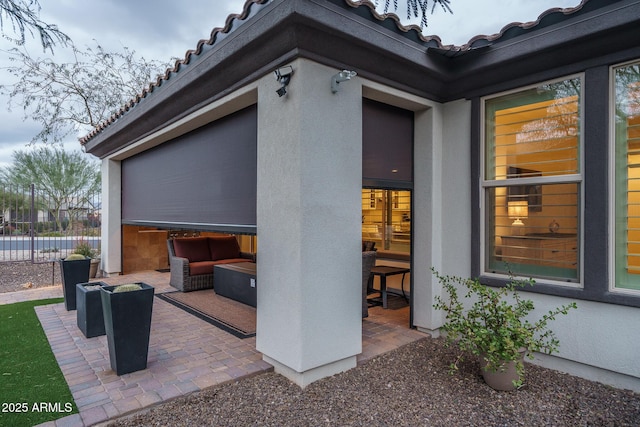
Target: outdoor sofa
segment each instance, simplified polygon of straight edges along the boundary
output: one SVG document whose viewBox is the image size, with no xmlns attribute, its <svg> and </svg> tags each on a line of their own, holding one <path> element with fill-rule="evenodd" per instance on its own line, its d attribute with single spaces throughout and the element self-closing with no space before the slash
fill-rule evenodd
<svg viewBox="0 0 640 427">
<path fill-rule="evenodd" d="M 207 237 L 180 238 L 170 239 L 167 242 L 170 270 L 170 285 L 184 292 L 213 288 L 214 278 L 214 265 L 245 262 L 255 262 L 255 254 L 241 251 L 236 238 L 232 236 L 211 236 Z"/>
</svg>

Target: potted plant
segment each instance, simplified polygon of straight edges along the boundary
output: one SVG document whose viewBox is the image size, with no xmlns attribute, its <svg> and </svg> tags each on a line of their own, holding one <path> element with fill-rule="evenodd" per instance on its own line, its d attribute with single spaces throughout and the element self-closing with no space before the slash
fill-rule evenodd
<svg viewBox="0 0 640 427">
<path fill-rule="evenodd" d="M 136 283 L 114 286 L 104 286 L 100 288 L 105 328 L 107 338 L 111 368 L 119 375 L 145 369 L 147 365 L 147 361 L 153 302 L 154 288 L 144 283 Z"/>
<path fill-rule="evenodd" d="M 83 240 L 79 240 L 77 244 L 74 249 L 73 253 L 80 254 L 91 259 L 90 268 L 90 278 L 96 278 L 98 269 L 100 262 L 99 251 L 91 247 L 91 245 L 87 241 Z"/>
<path fill-rule="evenodd" d="M 548 323 L 561 314 L 567 314 L 571 308 L 578 308 L 575 302 L 563 305 L 550 311 L 532 324 L 527 317 L 534 309 L 533 301 L 522 298 L 517 290 L 526 286 L 535 284 L 533 280 L 516 280 L 511 276 L 507 284 L 503 287 L 494 288 L 481 284 L 478 279 L 468 279 L 452 276 L 442 276 L 432 267 L 433 272 L 448 295 L 447 301 L 437 296 L 434 308 L 445 311 L 446 323 L 442 328 L 447 334 L 447 344 L 456 343 L 462 352 L 451 365 L 452 372 L 456 371 L 464 353 L 470 353 L 479 358 L 483 377 L 489 386 L 499 390 L 512 390 L 522 387 L 524 379 L 524 371 L 523 356 L 533 359 L 535 351 L 550 354 L 558 350 L 559 342 L 553 331 L 548 328 Z M 464 300 L 473 301 L 468 310 L 458 295 L 459 288 L 464 294 Z"/>
<path fill-rule="evenodd" d="M 66 311 L 76 310 L 76 284 L 81 283 L 88 282 L 89 278 L 90 263 L 91 259 L 80 254 L 71 254 L 65 258 L 61 259 L 59 263 L 60 264 L 63 287 L 63 292 Z"/>
<path fill-rule="evenodd" d="M 76 288 L 77 324 L 79 328 L 87 338 L 95 337 L 105 335 L 105 329 L 100 288 L 108 284 L 101 282 L 90 282 L 88 283 L 77 283 Z"/>
</svg>

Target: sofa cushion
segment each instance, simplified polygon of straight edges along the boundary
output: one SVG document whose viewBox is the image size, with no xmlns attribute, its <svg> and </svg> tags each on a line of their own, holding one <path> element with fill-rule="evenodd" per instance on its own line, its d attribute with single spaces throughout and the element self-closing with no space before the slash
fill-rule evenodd
<svg viewBox="0 0 640 427">
<path fill-rule="evenodd" d="M 234 263 L 249 262 L 249 260 L 244 258 L 232 258 L 228 259 L 224 259 L 216 261 L 208 261 L 194 262 L 189 264 L 189 272 L 191 276 L 209 274 L 213 274 L 213 269 L 215 265 Z"/>
<path fill-rule="evenodd" d="M 174 252 L 177 257 L 186 258 L 191 262 L 209 261 L 210 259 L 209 242 L 207 237 L 196 237 L 194 238 L 181 238 L 173 240 Z"/>
<path fill-rule="evenodd" d="M 213 270 L 214 262 L 210 261 L 203 261 L 199 262 L 195 262 L 189 263 L 189 274 L 192 276 L 202 275 L 209 274 L 209 275 L 213 274 Z"/>
<path fill-rule="evenodd" d="M 240 251 L 238 243 L 234 236 L 211 236 L 209 239 L 209 244 L 210 258 L 208 259 L 215 261 L 225 259 L 236 258 L 240 258 Z"/>
</svg>

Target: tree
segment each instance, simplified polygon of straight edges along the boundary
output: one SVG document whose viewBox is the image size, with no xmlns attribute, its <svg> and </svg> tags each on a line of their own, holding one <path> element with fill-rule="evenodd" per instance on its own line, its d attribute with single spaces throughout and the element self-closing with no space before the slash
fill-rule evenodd
<svg viewBox="0 0 640 427">
<path fill-rule="evenodd" d="M 22 1 L 10 0 L 0 0 L 0 31 L 5 39 L 10 40 L 19 45 L 25 44 L 25 35 L 28 31 L 33 37 L 35 32 L 37 32 L 44 51 L 49 50 L 53 53 L 53 46 L 58 42 L 66 46 L 71 40 L 69 37 L 58 29 L 57 26 L 45 23 L 39 19 L 38 14 L 40 10 L 40 6 L 37 0 Z M 3 17 L 8 20 L 11 25 L 13 32 L 18 34 L 19 38 L 15 39 L 6 35 L 4 29 L 5 21 Z"/>
<path fill-rule="evenodd" d="M 407 19 L 411 19 L 412 16 L 421 18 L 420 28 L 423 30 L 427 25 L 427 9 L 429 0 L 406 0 L 406 5 Z M 437 4 L 441 6 L 445 12 L 453 13 L 450 4 L 450 0 L 433 0 L 431 11 L 433 13 Z M 388 13 L 390 6 L 391 0 L 384 0 L 384 13 Z M 398 0 L 393 0 L 394 11 L 398 9 Z M 375 0 L 375 5 L 378 6 L 380 0 Z"/>
<path fill-rule="evenodd" d="M 14 86 L 1 85 L 0 92 L 10 96 L 9 110 L 14 103 L 20 105 L 23 109 L 25 119 L 29 118 L 41 124 L 43 128 L 30 142 L 60 142 L 71 133 L 88 132 L 115 113 L 132 98 L 143 90 L 162 67 L 168 65 L 154 60 L 148 61 L 143 57 L 137 58 L 134 51 L 124 47 L 122 52 L 107 52 L 96 42 L 96 48 L 87 47 L 84 51 L 72 45 L 73 61 L 59 64 L 50 58 L 34 58 L 24 50 L 12 49 L 10 59 L 20 64 L 6 69 L 18 79 Z"/>
<path fill-rule="evenodd" d="M 62 230 L 62 217 L 61 212 L 63 208 L 68 212 L 72 222 L 80 210 L 86 210 L 90 201 L 89 195 L 100 190 L 101 176 L 97 162 L 80 152 L 68 152 L 57 146 L 42 146 L 37 149 L 22 151 L 14 151 L 12 165 L 0 170 L 0 178 L 5 182 L 10 182 L 21 185 L 35 184 L 36 189 L 47 196 L 46 209 L 54 215 L 59 230 Z"/>
</svg>

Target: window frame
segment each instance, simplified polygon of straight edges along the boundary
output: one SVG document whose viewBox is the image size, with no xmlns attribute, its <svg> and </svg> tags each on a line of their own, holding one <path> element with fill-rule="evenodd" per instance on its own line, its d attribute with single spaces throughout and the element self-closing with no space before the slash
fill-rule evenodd
<svg viewBox="0 0 640 427">
<path fill-rule="evenodd" d="M 480 239 L 479 256 L 479 268 L 481 276 L 491 283 L 502 283 L 508 279 L 508 275 L 504 273 L 493 272 L 487 270 L 487 222 L 488 218 L 487 193 L 492 188 L 514 186 L 525 184 L 531 185 L 560 184 L 567 183 L 576 184 L 578 188 L 577 237 L 578 241 L 577 254 L 578 259 L 577 280 L 569 282 L 562 278 L 555 279 L 539 277 L 534 277 L 537 284 L 546 285 L 553 287 L 576 289 L 584 289 L 584 271 L 585 187 L 584 183 L 585 171 L 585 84 L 586 80 L 585 73 L 581 72 L 541 81 L 535 83 L 480 97 L 479 102 L 479 123 L 480 127 L 479 144 L 480 155 L 479 164 L 480 172 L 478 185 L 480 214 L 479 223 L 479 235 Z M 505 179 L 487 179 L 487 152 L 486 125 L 487 101 L 526 91 L 547 84 L 551 84 L 570 80 L 578 78 L 580 82 L 579 105 L 579 115 L 578 156 L 576 160 L 578 164 L 578 173 L 564 175 L 546 176 L 531 178 L 511 178 L 508 186 Z M 515 274 L 517 278 L 529 278 Z"/>
<path fill-rule="evenodd" d="M 617 254 L 616 209 L 616 201 L 618 189 L 616 188 L 617 162 L 616 150 L 617 146 L 616 135 L 616 69 L 622 68 L 632 65 L 640 65 L 640 57 L 630 61 L 614 64 L 609 67 L 609 95 L 610 99 L 609 106 L 609 166 L 609 197 L 608 201 L 609 209 L 609 225 L 610 245 L 608 261 L 610 266 L 609 271 L 609 277 L 608 290 L 613 294 L 640 298 L 640 289 L 632 289 L 617 287 Z M 640 275 L 638 278 L 640 282 Z"/>
</svg>

